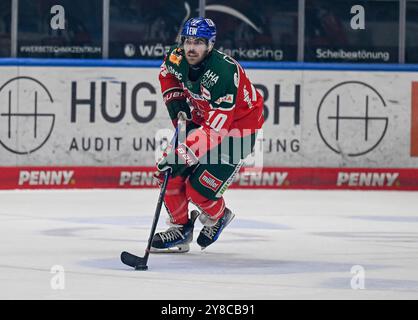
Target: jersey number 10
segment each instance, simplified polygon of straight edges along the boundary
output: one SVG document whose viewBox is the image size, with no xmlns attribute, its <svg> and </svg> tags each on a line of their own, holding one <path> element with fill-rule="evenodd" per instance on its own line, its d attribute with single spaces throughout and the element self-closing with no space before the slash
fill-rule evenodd
<svg viewBox="0 0 418 320">
<path fill-rule="evenodd" d="M 207 120 L 211 128 L 219 132 L 222 128 L 226 121 L 228 116 L 225 114 L 219 113 L 213 118 L 215 111 L 209 111 L 209 115 L 208 120 Z"/>
</svg>

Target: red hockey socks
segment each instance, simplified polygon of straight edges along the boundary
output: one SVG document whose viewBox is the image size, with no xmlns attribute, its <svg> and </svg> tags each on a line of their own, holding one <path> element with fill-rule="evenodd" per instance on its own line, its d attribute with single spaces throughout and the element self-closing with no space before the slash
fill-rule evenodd
<svg viewBox="0 0 418 320">
<path fill-rule="evenodd" d="M 168 181 L 167 187 L 164 199 L 164 203 L 170 217 L 170 222 L 174 224 L 186 224 L 188 221 L 188 201 L 186 197 L 186 191 L 185 182 L 186 178 L 179 176 L 174 178 L 170 178 Z"/>
<path fill-rule="evenodd" d="M 225 203 L 223 197 L 216 200 L 212 200 L 205 197 L 195 190 L 189 181 L 188 181 L 186 185 L 186 193 L 187 199 L 194 203 L 194 204 L 200 208 L 203 212 L 211 217 L 211 219 L 216 220 L 223 216 L 225 209 Z"/>
</svg>

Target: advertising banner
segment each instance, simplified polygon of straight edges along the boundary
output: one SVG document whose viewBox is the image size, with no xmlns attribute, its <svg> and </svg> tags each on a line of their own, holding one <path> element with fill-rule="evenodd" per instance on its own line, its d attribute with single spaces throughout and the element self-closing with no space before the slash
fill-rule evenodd
<svg viewBox="0 0 418 320">
<path fill-rule="evenodd" d="M 159 68 L 87 67 L 72 67 L 0 66 L 0 156 L 1 178 L 14 167 L 43 168 L 90 168 L 96 173 L 102 168 L 144 167 L 153 170 L 156 160 L 173 135 L 173 128 L 161 96 L 158 80 Z M 251 69 L 246 71 L 265 100 L 264 112 L 265 124 L 256 144 L 256 149 L 262 156 L 261 166 L 270 170 L 281 168 L 297 169 L 304 168 L 303 175 L 329 168 L 348 169 L 358 172 L 370 170 L 371 177 L 364 175 L 349 175 L 347 184 L 345 174 L 336 177 L 343 187 L 358 180 L 361 186 L 366 187 L 369 180 L 372 187 L 376 172 L 381 169 L 391 172 L 401 168 L 408 169 L 412 172 L 418 168 L 418 127 L 417 90 L 418 74 L 413 72 L 305 70 L 257 70 Z M 300 187 L 314 186 L 316 182 L 305 179 Z M 112 182 L 113 187 L 137 187 L 129 184 L 116 185 Z M 418 185 L 417 178 L 408 186 Z M 336 187 L 334 182 L 323 184 Z M 23 187 L 29 185 L 21 184 L 13 187 Z M 387 175 L 387 180 L 396 185 Z"/>
<path fill-rule="evenodd" d="M 418 169 L 376 169 L 354 168 L 279 168 L 265 167 L 262 171 L 254 172 L 243 170 L 236 175 L 230 188 L 283 189 L 322 189 L 383 190 L 418 190 Z M 158 188 L 157 180 L 153 178 L 156 169 L 150 167 L 0 167 L 1 184 L 0 189 L 78 189 L 101 188 Z"/>
</svg>

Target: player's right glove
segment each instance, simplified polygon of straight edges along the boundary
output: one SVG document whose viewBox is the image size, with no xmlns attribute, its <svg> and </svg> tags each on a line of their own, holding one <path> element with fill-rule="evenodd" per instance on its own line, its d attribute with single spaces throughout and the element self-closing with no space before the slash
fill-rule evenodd
<svg viewBox="0 0 418 320">
<path fill-rule="evenodd" d="M 178 117 L 179 112 L 183 112 L 186 116 L 186 120 L 191 120 L 192 116 L 190 108 L 186 100 L 173 100 L 167 103 L 167 105 L 168 112 L 172 121 L 174 121 L 179 118 Z"/>
</svg>

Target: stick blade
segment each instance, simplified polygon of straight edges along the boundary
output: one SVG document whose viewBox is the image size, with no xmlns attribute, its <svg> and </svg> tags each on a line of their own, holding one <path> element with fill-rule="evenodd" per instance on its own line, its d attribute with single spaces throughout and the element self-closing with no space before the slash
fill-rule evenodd
<svg viewBox="0 0 418 320">
<path fill-rule="evenodd" d="M 128 252 L 125 251 L 121 253 L 121 260 L 124 264 L 129 266 L 133 268 L 135 268 L 135 270 L 139 270 L 144 271 L 148 269 L 145 259 L 132 254 Z"/>
</svg>

